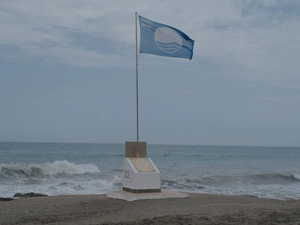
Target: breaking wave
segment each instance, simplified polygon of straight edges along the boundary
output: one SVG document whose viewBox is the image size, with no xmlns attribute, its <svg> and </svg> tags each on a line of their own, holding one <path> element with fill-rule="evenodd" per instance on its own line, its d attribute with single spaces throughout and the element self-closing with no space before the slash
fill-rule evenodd
<svg viewBox="0 0 300 225">
<path fill-rule="evenodd" d="M 13 164 L 0 164 L 0 177 L 11 178 L 21 177 L 32 178 L 39 178 L 55 176 L 74 175 L 80 175 L 88 173 L 99 173 L 100 171 L 98 167 L 92 164 L 75 164 L 66 160 L 61 161 L 55 161 L 52 163 L 32 164 L 25 165 Z"/>
<path fill-rule="evenodd" d="M 270 173 L 234 175 L 202 175 L 196 178 L 188 178 L 178 179 L 174 178 L 168 179 L 162 179 L 162 187 L 168 188 L 189 191 L 193 191 L 206 189 L 212 187 L 243 185 L 257 186 L 258 185 L 282 185 L 291 184 L 295 183 L 295 184 L 300 182 L 300 174 L 296 172 L 291 173 Z"/>
<path fill-rule="evenodd" d="M 296 180 L 299 180 L 300 182 L 300 173 L 292 173 L 292 177 Z"/>
</svg>

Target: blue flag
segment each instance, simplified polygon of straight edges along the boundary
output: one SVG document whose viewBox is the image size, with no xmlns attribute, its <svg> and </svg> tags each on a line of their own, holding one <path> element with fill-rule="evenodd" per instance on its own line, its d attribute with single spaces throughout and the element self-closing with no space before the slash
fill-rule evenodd
<svg viewBox="0 0 300 225">
<path fill-rule="evenodd" d="M 192 59 L 193 54 L 194 40 L 190 39 L 186 34 L 177 29 L 173 27 L 155 22 L 140 16 L 139 15 L 140 31 L 140 53 L 152 54 L 170 57 L 175 57 Z"/>
</svg>

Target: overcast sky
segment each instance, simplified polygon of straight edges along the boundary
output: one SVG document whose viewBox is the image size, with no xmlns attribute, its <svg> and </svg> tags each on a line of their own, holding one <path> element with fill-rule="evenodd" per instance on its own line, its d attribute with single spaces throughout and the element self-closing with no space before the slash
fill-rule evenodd
<svg viewBox="0 0 300 225">
<path fill-rule="evenodd" d="M 300 78 L 299 74 L 300 46 L 300 1 L 296 0 L 188 0 L 153 0 L 149 1 L 133 0 L 124 1 L 100 0 L 15 0 L 11 1 L 0 0 L 0 141 L 75 142 L 112 143 L 122 143 L 136 140 L 135 75 L 135 13 L 154 21 L 175 27 L 184 32 L 195 41 L 193 60 L 139 54 L 140 140 L 153 144 L 243 145 L 300 146 Z"/>
</svg>

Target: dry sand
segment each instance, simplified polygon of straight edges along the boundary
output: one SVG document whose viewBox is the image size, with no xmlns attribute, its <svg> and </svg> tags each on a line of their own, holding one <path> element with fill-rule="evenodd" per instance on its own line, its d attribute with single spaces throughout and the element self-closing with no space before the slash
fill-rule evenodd
<svg viewBox="0 0 300 225">
<path fill-rule="evenodd" d="M 7 202 L 0 202 L 0 225 L 25 224 L 59 224 L 63 225 L 72 224 L 121 224 L 125 225 L 130 224 L 149 224 L 153 225 L 158 224 L 170 224 L 174 225 L 179 224 L 189 225 L 194 224 L 300 224 L 300 200 L 293 200 L 283 201 L 271 199 L 259 199 L 255 197 L 247 196 L 225 196 L 201 194 L 190 194 L 190 198 L 174 199 L 148 200 L 143 200 L 131 202 L 107 198 L 106 195 L 55 196 L 47 197 L 25 198 Z"/>
</svg>

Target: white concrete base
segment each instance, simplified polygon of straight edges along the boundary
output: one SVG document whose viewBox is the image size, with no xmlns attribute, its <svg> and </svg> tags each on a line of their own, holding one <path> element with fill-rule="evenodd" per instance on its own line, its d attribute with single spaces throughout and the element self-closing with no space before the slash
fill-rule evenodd
<svg viewBox="0 0 300 225">
<path fill-rule="evenodd" d="M 108 198 L 120 199 L 128 201 L 132 201 L 150 199 L 157 199 L 176 198 L 185 198 L 189 197 L 189 194 L 176 192 L 167 190 L 161 190 L 161 192 L 157 193 L 132 193 L 124 191 L 109 191 L 107 195 Z"/>
<path fill-rule="evenodd" d="M 160 173 L 159 171 L 150 158 L 124 158 L 124 171 L 123 186 L 123 190 L 135 193 L 160 192 Z"/>
</svg>

